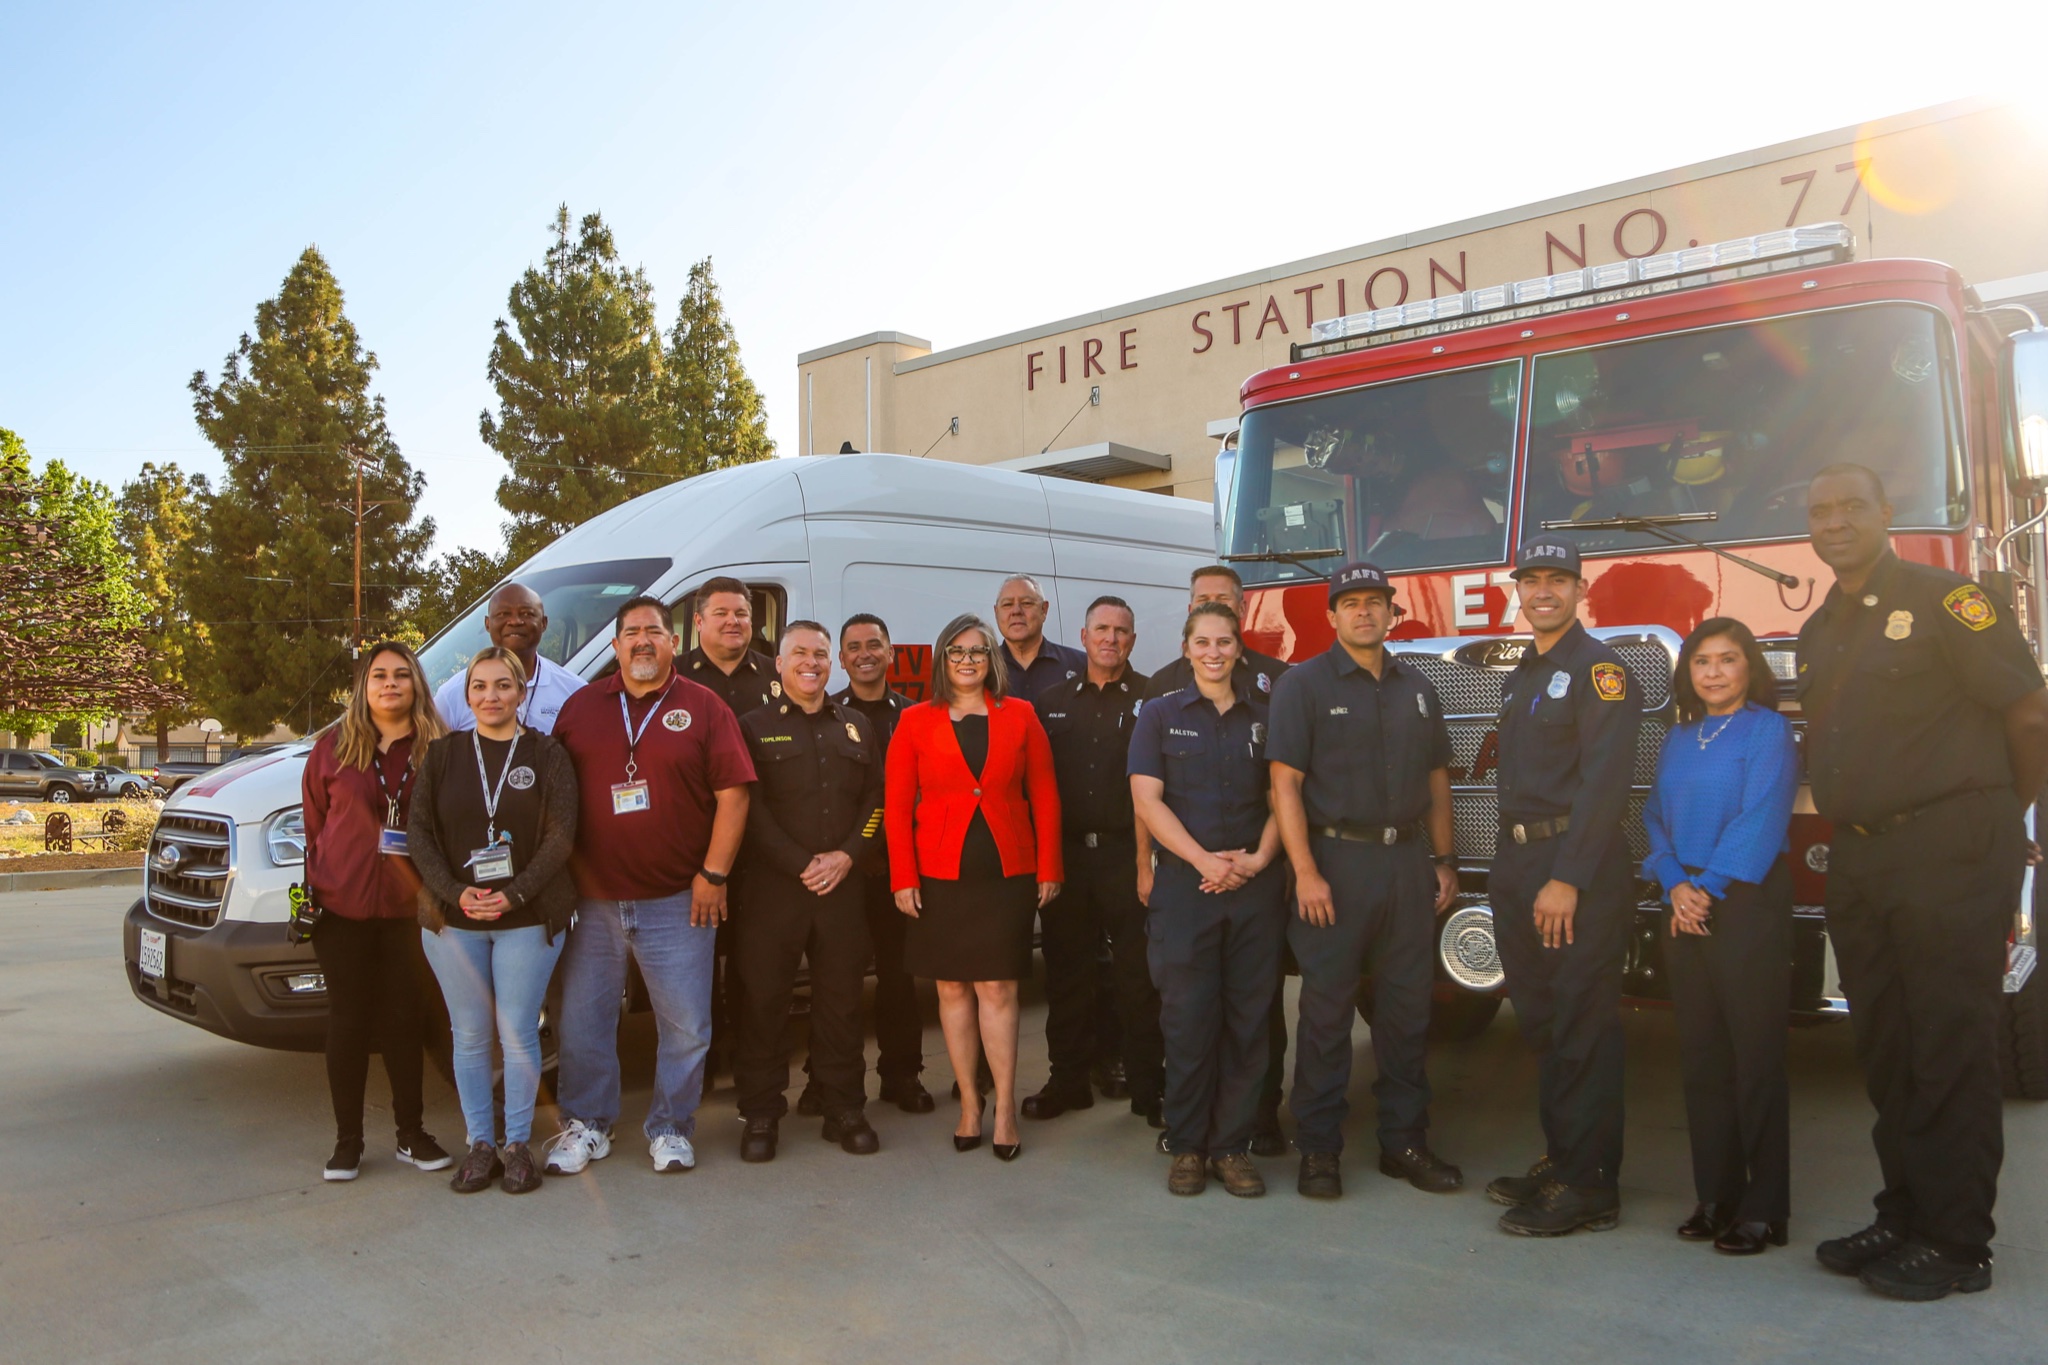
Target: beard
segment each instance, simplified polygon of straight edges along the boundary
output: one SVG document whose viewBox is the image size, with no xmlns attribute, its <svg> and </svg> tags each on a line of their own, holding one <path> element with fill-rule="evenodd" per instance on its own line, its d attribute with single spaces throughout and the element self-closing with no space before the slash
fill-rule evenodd
<svg viewBox="0 0 2048 1365">
<path fill-rule="evenodd" d="M 657 658 L 651 655 L 634 655 L 626 664 L 626 673 L 631 680 L 644 683 L 654 681 L 661 676 L 662 666 Z"/>
</svg>

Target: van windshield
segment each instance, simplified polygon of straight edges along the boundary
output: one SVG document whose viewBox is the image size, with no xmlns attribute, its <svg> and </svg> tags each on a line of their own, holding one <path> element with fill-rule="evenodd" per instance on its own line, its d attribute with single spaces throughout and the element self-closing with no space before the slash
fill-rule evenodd
<svg viewBox="0 0 2048 1365">
<path fill-rule="evenodd" d="M 1520 391 L 1521 361 L 1509 362 L 1388 383 L 1250 410 L 1243 415 L 1232 494 L 1224 511 L 1223 553 L 1248 583 L 1281 582 L 1329 574 L 1348 559 L 1368 558 L 1387 570 L 1408 572 L 1503 560 L 1514 426 Z M 1247 557 L 1292 555 L 1298 562 Z"/>
<path fill-rule="evenodd" d="M 539 594 L 548 623 L 539 652 L 558 665 L 566 662 L 595 637 L 609 634 L 618 606 L 645 591 L 672 567 L 669 558 L 645 558 L 564 566 L 517 575 L 515 580 Z M 431 689 L 463 671 L 471 657 L 490 643 L 485 624 L 489 595 L 446 628 L 420 651 L 421 666 Z"/>
</svg>

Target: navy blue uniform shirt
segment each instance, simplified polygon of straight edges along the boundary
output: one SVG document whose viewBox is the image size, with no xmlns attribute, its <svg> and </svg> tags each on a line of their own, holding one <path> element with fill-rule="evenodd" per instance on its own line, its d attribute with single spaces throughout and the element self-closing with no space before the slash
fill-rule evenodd
<svg viewBox="0 0 2048 1365">
<path fill-rule="evenodd" d="M 2013 779 L 2003 722 L 2004 709 L 2043 686 L 2041 670 L 2007 610 L 1962 574 L 1904 561 L 1886 553 L 1860 594 L 1848 595 L 1835 585 L 1799 634 L 1797 691 L 1807 719 L 1807 766 L 1817 813 L 1834 821 L 1869 824 L 1972 790 L 2011 788 Z"/>
<path fill-rule="evenodd" d="M 1394 654 L 1384 654 L 1383 675 L 1376 679 L 1337 642 L 1327 652 L 1293 667 L 1273 690 L 1267 758 L 1304 772 L 1303 795 L 1309 823 L 1316 826 L 1354 825 L 1409 826 L 1427 814 L 1430 804 L 1429 773 L 1451 763 L 1450 741 L 1435 688 L 1416 668 L 1402 665 Z"/>
<path fill-rule="evenodd" d="M 1128 833 L 1134 828 L 1134 813 L 1127 775 L 1128 749 L 1146 689 L 1147 677 L 1127 667 L 1119 679 L 1098 687 L 1084 676 L 1044 692 L 1035 704 L 1051 746 L 1062 811 L 1062 836 L 1071 840 L 1090 833 Z"/>
<path fill-rule="evenodd" d="M 1613 842 L 1620 839 L 1631 783 L 1641 713 L 1639 691 L 1616 653 L 1575 622 L 1546 654 L 1529 647 L 1503 686 L 1498 775 L 1499 812 L 1503 824 L 1569 817 L 1568 831 L 1559 836 L 1552 877 L 1585 890 Z"/>
<path fill-rule="evenodd" d="M 1263 695 L 1243 696 L 1224 714 L 1192 687 L 1145 703 L 1129 746 L 1128 775 L 1153 777 L 1164 782 L 1164 802 L 1200 846 L 1209 851 L 1257 848 L 1269 813 L 1266 749 L 1267 703 Z"/>
<path fill-rule="evenodd" d="M 781 698 L 782 691 L 774 658 L 750 648 L 730 675 L 711 660 L 700 644 L 679 659 L 675 667 L 681 675 L 711 690 L 739 717 Z"/>
<path fill-rule="evenodd" d="M 757 774 L 748 810 L 744 859 L 799 877 L 815 854 L 834 851 L 849 853 L 856 870 L 868 869 L 883 853 L 884 760 L 876 729 L 860 712 L 828 700 L 815 714 L 786 699 L 742 715 L 739 723 Z"/>
<path fill-rule="evenodd" d="M 883 697 L 874 701 L 861 699 L 850 686 L 830 696 L 830 701 L 841 706 L 854 708 L 874 723 L 884 758 L 904 707 L 914 704 L 911 700 L 893 689 L 886 689 Z"/>
<path fill-rule="evenodd" d="M 1078 649 L 1042 639 L 1039 651 L 1028 670 L 1018 663 L 1006 639 L 1001 646 L 1006 669 L 1006 694 L 1032 704 L 1035 710 L 1041 696 L 1051 689 L 1085 674 L 1086 658 Z"/>
<path fill-rule="evenodd" d="M 1235 689 L 1242 695 L 1248 688 L 1262 696 L 1270 697 L 1279 680 L 1291 668 L 1286 662 L 1245 647 L 1242 652 L 1234 674 L 1234 681 L 1241 676 L 1246 684 Z M 1147 699 L 1166 696 L 1194 685 L 1195 680 L 1191 663 L 1184 655 L 1172 661 L 1151 677 L 1147 692 Z"/>
</svg>

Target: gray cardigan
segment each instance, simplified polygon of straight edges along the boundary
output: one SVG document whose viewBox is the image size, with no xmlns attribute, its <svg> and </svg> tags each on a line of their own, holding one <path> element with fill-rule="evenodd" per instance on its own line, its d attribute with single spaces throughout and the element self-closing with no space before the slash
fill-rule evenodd
<svg viewBox="0 0 2048 1365">
<path fill-rule="evenodd" d="M 581 803 L 574 765 L 566 749 L 550 735 L 528 732 L 539 743 L 536 758 L 542 804 L 535 854 L 503 890 L 515 907 L 537 907 L 545 923 L 549 943 L 569 926 L 578 898 L 569 870 Z M 452 757 L 470 755 L 469 733 L 463 730 L 431 743 L 420 766 L 410 804 L 407 841 L 411 860 L 421 879 L 419 918 L 423 927 L 437 933 L 445 926 L 446 908 L 457 904 L 466 885 L 455 876 L 442 835 L 435 799 L 436 788 L 446 781 Z"/>
</svg>

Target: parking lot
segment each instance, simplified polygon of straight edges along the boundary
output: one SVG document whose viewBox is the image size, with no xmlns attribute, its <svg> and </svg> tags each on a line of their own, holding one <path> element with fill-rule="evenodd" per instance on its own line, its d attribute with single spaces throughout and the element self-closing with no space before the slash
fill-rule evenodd
<svg viewBox="0 0 2048 1365">
<path fill-rule="evenodd" d="M 1795 1185 L 1792 1247 L 1743 1262 L 1677 1242 L 1671 1230 L 1692 1206 L 1672 1021 L 1650 1010 L 1631 1017 L 1628 1149 L 1621 1227 L 1544 1244 L 1500 1235 L 1479 1185 L 1536 1154 L 1532 1069 L 1506 1013 L 1481 1039 L 1435 1052 L 1435 1145 L 1468 1172 L 1465 1194 L 1431 1198 L 1374 1173 L 1369 1058 L 1361 1028 L 1345 1200 L 1328 1206 L 1296 1197 L 1292 1158 L 1261 1163 L 1273 1192 L 1260 1201 L 1170 1198 L 1150 1131 L 1118 1102 L 1023 1129 L 1024 1155 L 1012 1166 L 951 1149 L 944 1053 L 935 1024 L 927 1029 L 927 1084 L 943 1101 L 928 1117 L 871 1105 L 883 1152 L 854 1159 L 792 1116 L 774 1164 L 743 1167 L 730 1089 L 709 1095 L 699 1120 L 697 1171 L 656 1177 L 636 1140 L 651 1062 L 651 1024 L 641 1015 L 628 1022 L 626 1116 L 612 1158 L 526 1198 L 452 1195 L 444 1180 L 391 1161 L 382 1073 L 371 1076 L 370 1153 L 355 1184 L 325 1185 L 318 1176 L 332 1136 L 320 1057 L 245 1048 L 157 1015 L 130 998 L 119 963 L 119 919 L 134 893 L 112 889 L 0 896 L 0 1093 L 6 1094 L 0 1353 L 10 1360 L 493 1360 L 1477 1361 L 2042 1359 L 2048 1350 L 2037 1308 L 2048 1285 L 2048 1107 L 2009 1105 L 1994 1291 L 1918 1307 L 1882 1301 L 1813 1262 L 1812 1242 L 1865 1224 L 1876 1173 L 1846 1027 L 1799 1029 L 1792 1038 Z M 453 1092 L 429 1071 L 428 1123 L 452 1149 L 462 1137 Z M 1042 1003 L 1028 1001 L 1023 1085 L 1043 1080 Z"/>
</svg>

